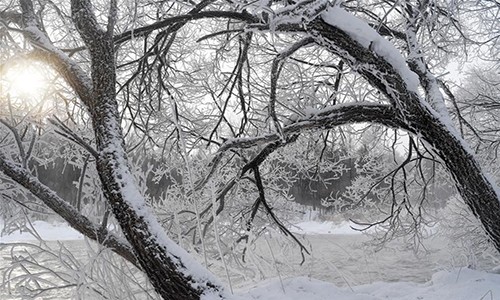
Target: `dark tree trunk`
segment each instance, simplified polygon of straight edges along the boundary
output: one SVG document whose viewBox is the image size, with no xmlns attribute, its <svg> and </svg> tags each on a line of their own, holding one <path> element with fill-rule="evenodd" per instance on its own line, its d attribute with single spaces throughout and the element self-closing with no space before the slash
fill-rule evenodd
<svg viewBox="0 0 500 300">
<path fill-rule="evenodd" d="M 452 175 L 455 181 L 458 190 L 467 205 L 481 222 L 484 228 L 496 249 L 500 252 L 500 204 L 497 193 L 492 185 L 475 159 L 469 148 L 455 135 L 439 120 L 421 106 L 414 105 L 408 108 L 409 112 L 407 120 L 410 126 L 427 142 L 433 147 Z"/>
<path fill-rule="evenodd" d="M 148 215 L 148 212 L 140 214 L 140 210 L 148 210 L 142 196 L 138 193 L 134 193 L 137 189 L 129 169 L 119 118 L 115 87 L 116 80 L 113 35 L 108 31 L 103 31 L 99 26 L 93 14 L 90 1 L 86 0 L 71 0 L 72 16 L 75 24 L 91 55 L 92 87 L 93 85 L 92 99 L 82 99 L 89 109 L 95 134 L 98 155 L 97 162 L 97 168 L 105 194 L 119 223 L 121 228 L 132 247 L 139 263 L 157 292 L 163 299 L 182 300 L 199 299 L 201 294 L 207 290 L 219 291 L 223 289 L 209 282 L 201 282 L 181 270 L 187 270 L 182 258 L 174 256 L 167 247 L 168 245 L 161 241 L 151 222 L 157 222 L 154 216 Z M 141 199 L 129 199 L 135 197 Z"/>
<path fill-rule="evenodd" d="M 309 31 L 315 38 L 317 43 L 325 47 L 346 61 L 350 66 L 354 68 L 373 86 L 386 96 L 396 110 L 398 117 L 407 125 L 406 129 L 420 137 L 431 145 L 442 160 L 455 180 L 458 191 L 475 216 L 479 219 L 496 249 L 500 252 L 500 207 L 499 196 L 476 160 L 455 132 L 454 128 L 450 128 L 451 124 L 445 124 L 442 119 L 425 107 L 418 95 L 408 88 L 398 72 L 382 57 L 376 55 L 372 50 L 365 48 L 340 29 L 327 23 L 320 16 L 309 24 Z"/>
</svg>

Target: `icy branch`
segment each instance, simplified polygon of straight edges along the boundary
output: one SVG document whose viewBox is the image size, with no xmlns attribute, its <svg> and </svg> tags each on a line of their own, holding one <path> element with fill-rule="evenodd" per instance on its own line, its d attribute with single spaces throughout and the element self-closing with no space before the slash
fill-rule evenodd
<svg viewBox="0 0 500 300">
<path fill-rule="evenodd" d="M 291 56 L 294 53 L 301 48 L 310 44 L 315 40 L 309 37 L 299 41 L 284 51 L 278 54 L 273 61 L 271 71 L 270 94 L 269 107 L 269 115 L 274 125 L 276 131 L 282 136 L 281 126 L 277 117 L 275 109 L 276 97 L 277 84 L 282 68 L 287 57 Z"/>
<path fill-rule="evenodd" d="M 53 191 L 42 183 L 25 169 L 15 164 L 8 160 L 3 152 L 0 152 L 0 169 L 5 175 L 25 188 L 42 201 L 46 205 L 65 220 L 67 221 L 69 225 L 87 237 L 98 242 L 124 258 L 139 268 L 141 268 L 136 259 L 130 246 L 127 241 L 110 232 L 105 228 L 101 228 L 82 215 L 72 206 L 68 202 L 61 198 Z"/>
<path fill-rule="evenodd" d="M 292 135 L 309 130 L 317 129 L 326 130 L 342 125 L 358 123 L 376 123 L 395 128 L 399 128 L 405 130 L 409 129 L 393 107 L 369 102 L 357 102 L 359 103 L 341 104 L 333 106 L 320 110 L 313 114 L 309 114 L 303 117 L 296 117 L 292 123 L 285 126 L 282 129 L 283 136 L 286 138 Z M 273 133 L 255 137 L 229 139 L 219 148 L 209 166 L 209 172 L 201 182 L 197 184 L 197 187 L 203 186 L 215 172 L 225 152 L 231 149 L 242 149 L 254 147 L 280 140 L 283 137 L 278 133 Z"/>
<path fill-rule="evenodd" d="M 116 44 L 120 44 L 129 40 L 135 37 L 140 37 L 145 36 L 152 32 L 166 27 L 174 24 L 179 23 L 195 20 L 210 18 L 222 18 L 243 21 L 250 23 L 256 23 L 260 21 L 260 20 L 252 15 L 245 12 L 208 11 L 202 11 L 204 12 L 190 13 L 190 14 L 174 16 L 148 25 L 124 32 L 114 37 L 114 41 Z"/>
<path fill-rule="evenodd" d="M 408 5 L 406 11 L 408 15 L 406 21 L 406 33 L 408 49 L 409 54 L 408 59 L 410 66 L 415 73 L 419 75 L 420 81 L 426 93 L 426 100 L 441 117 L 445 123 L 452 124 L 450 115 L 446 107 L 443 95 L 439 89 L 439 84 L 436 78 L 427 67 L 423 51 L 421 48 L 417 38 L 418 25 L 417 24 L 417 18 L 420 13 L 418 10 L 415 10 Z"/>
</svg>

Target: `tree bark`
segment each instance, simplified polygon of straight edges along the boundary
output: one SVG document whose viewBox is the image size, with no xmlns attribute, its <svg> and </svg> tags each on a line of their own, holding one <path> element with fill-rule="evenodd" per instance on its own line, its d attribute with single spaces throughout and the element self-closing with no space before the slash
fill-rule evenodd
<svg viewBox="0 0 500 300">
<path fill-rule="evenodd" d="M 93 12 L 90 0 L 71 0 L 71 10 L 73 21 L 90 55 L 91 61 L 90 65 L 91 73 L 90 77 L 64 53 L 54 46 L 39 25 L 31 0 L 20 0 L 25 38 L 36 48 L 34 55 L 52 66 L 74 90 L 89 111 L 95 135 L 97 149 L 91 153 L 96 157 L 96 164 L 103 191 L 126 238 L 130 245 L 116 239 L 105 230 L 98 230 L 83 216 L 31 176 L 27 170 L 19 168 L 7 160 L 5 156 L 0 156 L 0 168 L 6 175 L 27 188 L 57 213 L 67 220 L 72 226 L 87 236 L 102 243 L 138 266 L 145 272 L 158 294 L 165 299 L 184 300 L 199 299 L 202 293 L 211 292 L 220 295 L 223 291 L 222 287 L 215 283 L 215 278 L 205 269 L 199 265 L 182 249 L 166 237 L 165 233 L 145 202 L 144 197 L 139 192 L 129 167 L 122 134 L 115 89 L 116 79 L 113 27 L 116 21 L 116 1 L 111 1 L 107 30 L 101 29 Z"/>
</svg>

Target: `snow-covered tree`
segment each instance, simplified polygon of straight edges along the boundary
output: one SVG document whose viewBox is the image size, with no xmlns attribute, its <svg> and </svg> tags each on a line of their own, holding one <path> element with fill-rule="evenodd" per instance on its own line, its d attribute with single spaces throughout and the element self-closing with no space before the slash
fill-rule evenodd
<svg viewBox="0 0 500 300">
<path fill-rule="evenodd" d="M 129 155 L 149 151 L 162 158 L 168 173 L 175 169 L 168 158 L 174 156 L 185 164 L 178 170 L 184 181 L 164 197 L 174 197 L 178 193 L 193 203 L 194 227 L 194 241 L 227 208 L 230 197 L 247 203 L 251 212 L 238 214 L 240 221 L 232 223 L 251 233 L 257 212 L 265 211 L 281 230 L 287 232 L 274 213 L 270 203 L 281 195 L 272 188 L 280 185 L 275 176 L 285 176 L 287 170 L 263 164 L 270 155 L 291 144 L 301 142 L 311 131 L 324 133 L 318 139 L 328 145 L 345 135 L 338 126 L 362 123 L 405 132 L 419 141 L 418 147 L 425 148 L 448 169 L 463 200 L 480 222 L 495 248 L 500 251 L 500 197 L 494 180 L 484 172 L 473 150 L 455 126 L 448 106 L 457 109 L 452 91 L 439 76 L 455 53 L 459 55 L 475 42 L 468 36 L 485 27 L 476 26 L 475 7 L 481 9 L 490 27 L 497 28 L 495 18 L 486 18 L 499 9 L 498 4 L 485 5 L 470 1 L 339 1 L 317 0 L 293 1 L 119 1 L 75 0 L 69 1 L 20 0 L 0 4 L 1 75 L 16 61 L 36 61 L 50 69 L 59 85 L 50 95 L 53 102 L 64 101 L 63 114 L 50 119 L 54 130 L 80 148 L 80 167 L 93 169 L 100 181 L 97 186 L 123 232 L 124 238 L 109 231 L 39 181 L 30 164 L 37 141 L 36 129 L 2 112 L 3 130 L 8 132 L 0 150 L 0 168 L 3 182 L 20 184 L 85 236 L 111 249 L 143 271 L 163 299 L 197 299 L 204 295 L 224 298 L 226 294 L 218 280 L 168 237 L 152 208 L 155 203 L 148 200 L 133 169 Z M 86 124 L 91 132 L 76 133 L 75 129 Z M 211 161 L 205 164 L 192 158 L 205 155 Z M 389 131 L 380 130 L 380 137 L 395 138 Z M 47 120 L 43 119 L 31 122 L 41 129 Z M 490 45 L 498 36 L 481 43 Z M 250 239 L 248 234 L 239 237 L 239 241 Z"/>
</svg>

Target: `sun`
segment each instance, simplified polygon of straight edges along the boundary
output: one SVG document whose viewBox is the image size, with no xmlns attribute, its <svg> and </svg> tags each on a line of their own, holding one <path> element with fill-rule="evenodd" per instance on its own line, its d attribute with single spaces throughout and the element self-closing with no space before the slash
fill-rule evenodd
<svg viewBox="0 0 500 300">
<path fill-rule="evenodd" d="M 25 62 L 27 63 L 17 63 L 13 65 L 4 66 L 0 72 L 0 96 L 4 97 L 8 96 L 13 101 L 21 101 L 30 106 L 35 106 L 43 101 L 49 86 L 47 78 L 49 74 L 47 68 L 39 64 Z"/>
</svg>

